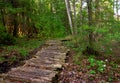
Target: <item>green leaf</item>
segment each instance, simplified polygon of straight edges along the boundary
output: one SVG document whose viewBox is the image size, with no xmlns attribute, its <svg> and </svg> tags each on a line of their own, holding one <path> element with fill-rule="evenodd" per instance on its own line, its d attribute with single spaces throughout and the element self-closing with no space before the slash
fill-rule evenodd
<svg viewBox="0 0 120 83">
<path fill-rule="evenodd" d="M 88 73 L 92 74 L 96 74 L 97 73 L 93 70 L 92 70 Z"/>
</svg>

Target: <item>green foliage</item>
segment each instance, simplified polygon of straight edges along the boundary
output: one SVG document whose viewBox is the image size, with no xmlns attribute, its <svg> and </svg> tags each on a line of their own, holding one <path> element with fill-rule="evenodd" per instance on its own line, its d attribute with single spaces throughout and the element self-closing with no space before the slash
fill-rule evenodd
<svg viewBox="0 0 120 83">
<path fill-rule="evenodd" d="M 111 82 L 113 81 L 113 77 L 109 77 L 108 81 Z"/>
<path fill-rule="evenodd" d="M 92 70 L 88 73 L 92 74 L 96 74 L 96 71 Z"/>
<path fill-rule="evenodd" d="M 90 69 L 95 68 L 94 70 L 90 71 L 91 75 L 92 73 L 95 74 L 95 72 L 99 72 L 103 73 L 106 67 L 106 63 L 105 62 L 101 60 L 97 60 L 94 58 L 93 57 L 89 57 L 88 60 L 90 63 L 89 69 L 90 67 Z"/>
<path fill-rule="evenodd" d="M 23 49 L 19 49 L 19 53 L 25 58 L 28 54 L 28 51 Z"/>
<path fill-rule="evenodd" d="M 37 48 L 44 43 L 42 42 L 44 41 L 40 41 L 37 39 L 25 40 L 27 39 L 19 39 L 15 40 L 18 42 L 14 45 L 12 46 L 6 46 L 5 48 L 10 51 L 14 50 L 19 52 L 21 55 L 21 57 L 22 55 L 24 59 L 28 54 L 28 53 L 36 48 Z"/>
<path fill-rule="evenodd" d="M 16 0 L 14 1 L 0 1 L 1 6 L 2 4 L 2 9 L 6 9 L 4 10 L 7 11 L 2 13 L 5 14 L 9 17 L 9 16 L 13 17 L 13 19 L 11 19 L 11 22 L 15 21 L 14 20 L 14 17 L 18 24 L 25 27 L 19 27 L 21 31 L 22 34 L 19 35 L 22 36 L 20 35 L 24 36 L 27 36 L 29 32 L 26 31 L 31 31 L 30 34 L 34 35 L 34 33 L 38 34 L 34 36 L 36 36 L 42 39 L 51 38 L 64 37 L 65 35 L 65 29 L 63 20 L 64 20 L 65 15 L 64 14 L 60 14 L 65 10 L 65 6 L 64 2 L 63 2 L 59 0 L 57 0 L 57 3 L 56 0 L 51 0 L 43 1 L 39 0 L 41 1 L 33 0 Z M 11 23 L 12 26 L 14 26 L 14 24 L 15 23 Z M 13 33 L 13 30 L 10 31 Z"/>
<path fill-rule="evenodd" d="M 114 70 L 115 69 L 118 68 L 118 64 L 116 64 L 116 63 L 112 61 L 111 63 L 110 61 L 110 64 Z"/>
<path fill-rule="evenodd" d="M 40 17 L 40 21 L 39 22 L 41 23 L 37 23 L 36 26 L 41 28 L 39 29 L 40 31 L 39 36 L 46 37 L 47 38 L 51 38 L 64 37 L 65 35 L 65 28 L 62 23 L 62 20 L 57 16 L 51 13 L 47 13 L 49 14 L 45 14 L 41 16 Z"/>
<path fill-rule="evenodd" d="M 0 63 L 4 61 L 6 59 L 4 57 L 0 56 Z"/>
<path fill-rule="evenodd" d="M 96 63 L 95 62 L 97 61 L 93 58 L 91 57 L 88 59 L 90 63 L 91 68 L 92 67 L 94 67 Z"/>
<path fill-rule="evenodd" d="M 10 7 L 6 8 L 7 10 L 10 14 L 14 14 L 23 12 L 22 8 L 15 8 Z"/>
<path fill-rule="evenodd" d="M 16 43 L 15 42 L 15 41 L 14 37 L 10 34 L 6 32 L 5 27 L 4 28 L 1 24 L 0 26 L 0 34 L 1 32 L 0 37 L 0 45 L 3 44 L 8 45 Z"/>
<path fill-rule="evenodd" d="M 79 47 L 84 48 L 81 50 L 85 50 L 88 45 L 89 47 L 89 35 L 92 30 L 92 38 L 93 36 L 92 43 L 93 43 L 92 48 L 94 48 L 96 51 L 101 52 L 101 51 L 103 52 L 110 53 L 108 54 L 112 53 L 112 46 L 114 42 L 114 41 L 119 42 L 120 40 L 120 35 L 119 30 L 120 32 L 119 27 L 120 27 L 118 23 L 118 26 L 115 25 L 116 23 L 115 24 L 113 23 L 109 25 L 112 25 L 110 26 L 105 25 L 107 26 L 98 27 L 85 25 L 84 25 L 79 28 L 78 29 L 78 34 L 73 38 L 75 39 L 71 41 L 73 41 L 73 45 L 77 45 L 78 49 Z"/>
<path fill-rule="evenodd" d="M 12 63 L 17 60 L 17 57 L 16 56 L 12 56 L 9 61 Z"/>
</svg>

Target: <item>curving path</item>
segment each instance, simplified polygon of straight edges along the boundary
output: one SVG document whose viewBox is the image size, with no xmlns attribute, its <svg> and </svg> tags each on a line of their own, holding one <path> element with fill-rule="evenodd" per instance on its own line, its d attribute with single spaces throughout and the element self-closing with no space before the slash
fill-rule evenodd
<svg viewBox="0 0 120 83">
<path fill-rule="evenodd" d="M 65 47 L 62 45 L 61 41 L 54 40 L 50 40 L 46 42 L 46 47 L 43 48 L 34 55 L 34 57 L 26 61 L 26 63 L 22 66 L 15 68 L 11 69 L 11 71 L 10 71 L 6 74 L 1 77 L 3 78 L 0 78 L 0 83 L 52 83 L 52 80 L 58 72 L 57 70 L 56 72 L 57 69 L 62 67 L 62 66 L 65 62 L 66 54 L 67 54 L 69 50 Z"/>
</svg>

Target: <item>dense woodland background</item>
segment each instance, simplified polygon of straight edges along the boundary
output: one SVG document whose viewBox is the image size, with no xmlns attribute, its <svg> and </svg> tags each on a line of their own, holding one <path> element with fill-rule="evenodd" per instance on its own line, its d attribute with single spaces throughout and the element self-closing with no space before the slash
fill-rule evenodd
<svg viewBox="0 0 120 83">
<path fill-rule="evenodd" d="M 96 42 L 100 39 L 107 40 L 112 38 L 119 39 L 119 25 L 120 27 L 119 18 L 119 6 L 120 2 L 117 0 L 64 0 L 60 1 L 60 0 L 14 0 L 1 0 L 0 3 L 0 22 L 1 20 L 0 27 L 1 34 L 0 37 L 0 43 L 4 43 L 8 44 L 14 42 L 11 38 L 16 37 L 26 37 L 30 38 L 34 37 L 43 38 L 48 38 L 63 37 L 70 34 L 75 35 L 81 35 L 81 38 L 86 37 L 86 38 L 90 45 L 93 41 L 97 41 Z"/>
<path fill-rule="evenodd" d="M 120 57 L 120 53 L 115 51 L 119 51 L 120 47 L 120 1 L 118 0 L 0 0 L 0 43 L 1 49 L 7 46 L 7 50 L 8 49 L 14 48 L 8 46 L 13 45 L 17 45 L 14 49 L 16 49 L 18 45 L 22 45 L 19 43 L 25 41 L 24 39 L 30 40 L 34 38 L 40 41 L 43 41 L 47 39 L 65 38 L 66 40 L 70 40 L 70 41 L 67 45 L 78 52 L 80 56 L 81 54 L 88 55 L 94 55 L 101 56 L 105 54 L 108 55 L 110 54 L 111 56 L 107 56 L 107 58 L 111 57 L 114 57 L 117 62 L 113 62 L 116 64 L 120 64 L 118 58 L 116 60 L 116 57 Z M 30 51 L 31 48 L 28 49 L 30 50 L 24 51 L 27 50 L 23 48 L 19 50 L 22 55 L 27 55 L 28 51 Z M 75 59 L 76 64 L 80 64 L 79 62 L 78 55 Z M 28 43 L 34 46 L 35 42 L 38 42 L 36 41 L 31 41 Z M 21 47 L 23 46 L 32 47 L 25 44 L 28 44 L 24 42 Z M 115 56 L 114 52 L 118 53 L 116 55 L 118 56 Z M 2 56 L 0 61 L 4 60 Z M 93 74 L 96 71 L 92 71 Z M 112 80 L 112 77 L 108 79 Z M 105 69 L 102 66 L 103 70 Z M 19 40 L 22 38 L 23 40 Z M 33 42 L 33 44 L 30 43 L 31 42 Z M 91 59 L 89 60 L 93 60 L 93 58 Z M 101 69 L 100 72 L 102 71 Z"/>
</svg>

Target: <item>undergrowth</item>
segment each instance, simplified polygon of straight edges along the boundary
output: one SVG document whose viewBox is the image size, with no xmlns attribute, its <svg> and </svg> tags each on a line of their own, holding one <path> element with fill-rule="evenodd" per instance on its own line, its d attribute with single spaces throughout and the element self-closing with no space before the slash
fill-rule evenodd
<svg viewBox="0 0 120 83">
<path fill-rule="evenodd" d="M 21 38 L 23 39 L 18 38 L 20 39 L 16 39 L 16 41 L 14 45 L 5 45 L 0 48 L 0 73 L 5 73 L 9 71 L 12 67 L 16 67 L 20 65 L 24 64 L 24 60 L 30 59 L 33 55 L 34 54 L 37 52 L 37 48 L 38 48 L 45 42 L 38 40 L 40 39 L 29 39 Z"/>
<path fill-rule="evenodd" d="M 25 39 L 18 39 L 17 38 L 16 43 L 15 45 L 5 46 L 3 47 L 6 49 L 10 52 L 11 51 L 18 51 L 16 52 L 20 53 L 21 56 L 26 57 L 30 51 L 34 50 L 34 49 L 39 47 L 39 46 L 43 44 L 43 41 L 41 41 L 37 39 L 33 39 L 29 40 Z"/>
<path fill-rule="evenodd" d="M 103 44 L 101 44 L 105 42 L 103 42 L 99 45 L 96 45 L 99 43 L 95 43 L 95 48 L 93 48 L 99 52 L 99 55 L 92 55 L 84 53 L 85 52 L 87 51 L 85 50 L 88 44 L 84 39 L 80 38 L 80 36 L 76 35 L 78 36 L 73 37 L 75 36 L 68 37 L 70 38 L 70 41 L 66 41 L 65 44 L 65 45 L 71 49 L 76 52 L 76 55 L 73 56 L 73 63 L 79 66 L 80 68 L 84 73 L 85 74 L 91 77 L 88 78 L 92 78 L 92 80 L 99 78 L 103 79 L 101 78 L 103 78 L 108 82 L 113 82 L 120 79 L 118 78 L 120 77 L 115 76 L 115 74 L 119 76 L 120 74 L 119 70 L 119 66 L 120 64 L 118 60 L 120 60 L 119 58 L 115 58 L 118 56 L 114 54 L 113 53 L 114 50 L 108 50 L 113 48 L 112 43 L 108 42 L 110 44 L 112 44 L 108 47 L 107 45 Z M 99 46 L 102 45 L 101 47 Z M 101 49 L 102 47 L 102 51 Z"/>
</svg>

